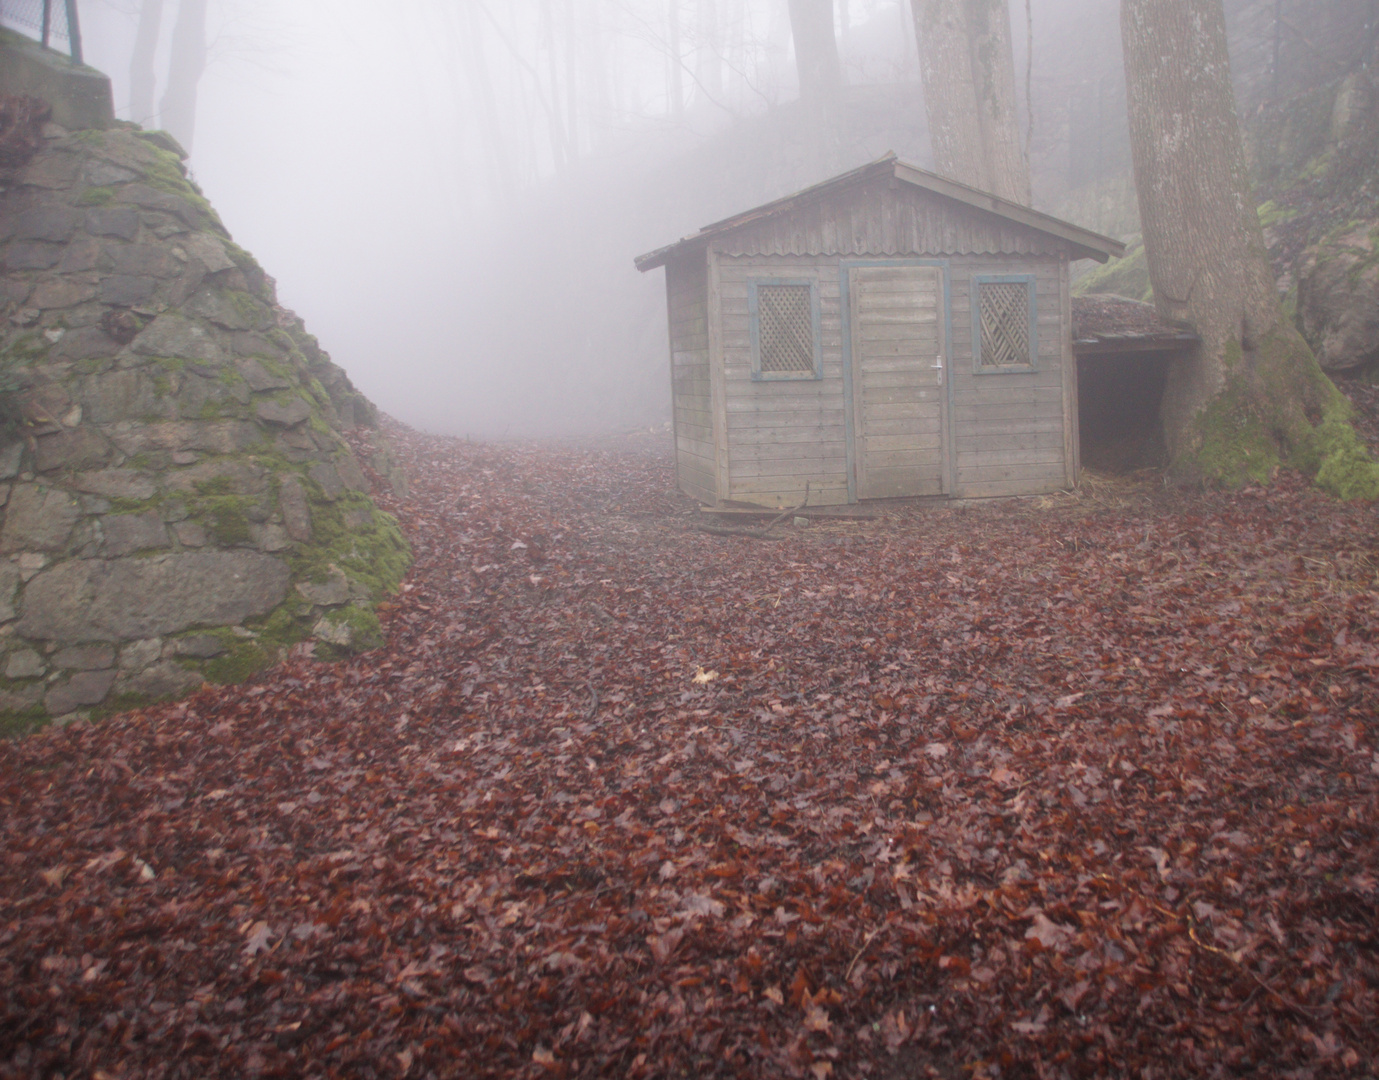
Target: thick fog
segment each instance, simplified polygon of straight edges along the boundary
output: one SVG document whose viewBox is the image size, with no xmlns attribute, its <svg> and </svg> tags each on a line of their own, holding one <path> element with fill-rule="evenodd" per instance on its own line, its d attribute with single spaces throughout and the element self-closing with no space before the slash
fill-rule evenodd
<svg viewBox="0 0 1379 1080">
<path fill-rule="evenodd" d="M 112 77 L 118 114 L 149 126 L 167 125 L 190 143 L 192 172 L 236 239 L 276 278 L 282 303 L 296 310 L 363 391 L 397 418 L 429 430 L 486 437 L 623 430 L 667 421 L 670 400 L 662 274 L 637 274 L 632 259 L 713 221 L 893 151 L 923 166 L 929 157 L 909 0 L 839 0 L 835 27 L 844 73 L 846 119 L 837 142 L 820 149 L 810 112 L 799 104 L 788 0 L 424 0 L 401 6 L 346 0 L 179 0 L 206 8 L 207 65 L 195 87 L 194 129 L 169 115 L 187 84 L 165 99 L 180 17 L 178 0 L 165 0 L 152 38 L 157 0 L 82 0 L 87 59 Z M 1038 203 L 1112 232 L 1134 230 L 1116 200 L 1083 183 L 1089 173 L 1125 174 L 1116 5 L 1100 0 L 1014 1 L 1011 6 L 1019 84 L 1034 86 L 1034 113 L 1025 112 Z M 153 62 L 134 60 L 141 21 Z M 1094 144 L 1070 156 L 1070 145 L 1093 129 Z"/>
</svg>

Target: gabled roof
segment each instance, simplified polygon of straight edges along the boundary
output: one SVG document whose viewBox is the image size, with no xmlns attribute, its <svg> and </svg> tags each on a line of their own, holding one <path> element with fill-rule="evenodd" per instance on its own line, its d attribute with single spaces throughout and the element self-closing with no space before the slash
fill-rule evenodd
<svg viewBox="0 0 1379 1080">
<path fill-rule="evenodd" d="M 1067 242 L 1075 259 L 1090 258 L 1100 262 L 1124 255 L 1125 247 L 1121 242 L 900 161 L 893 152 L 876 161 L 786 197 L 704 227 L 700 231 L 677 242 L 638 257 L 635 261 L 638 270 L 643 272 L 661 266 L 683 249 L 706 244 L 716 237 L 784 214 L 826 198 L 850 187 L 880 179 L 892 179 Z"/>
<path fill-rule="evenodd" d="M 1169 322 L 1160 315 L 1154 305 L 1119 296 L 1106 294 L 1089 294 L 1072 298 L 1074 352 L 1080 355 L 1120 354 L 1150 352 L 1179 351 L 1199 343 L 1201 338 L 1190 327 Z"/>
</svg>

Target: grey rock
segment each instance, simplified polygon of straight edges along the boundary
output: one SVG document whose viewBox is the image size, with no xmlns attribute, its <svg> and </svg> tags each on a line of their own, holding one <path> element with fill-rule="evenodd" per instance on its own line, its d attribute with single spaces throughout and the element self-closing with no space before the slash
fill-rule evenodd
<svg viewBox="0 0 1379 1080">
<path fill-rule="evenodd" d="M 1379 358 L 1379 262 L 1376 258 L 1375 234 L 1379 231 L 1379 221 L 1366 221 L 1340 235 L 1327 238 L 1312 248 L 1304 258 L 1298 281 L 1298 310 L 1304 334 L 1316 350 L 1318 361 L 1328 371 L 1347 371 Z"/>
<path fill-rule="evenodd" d="M 190 548 L 200 548 L 206 545 L 208 539 L 205 529 L 199 524 L 188 520 L 174 524 L 173 532 L 177 540 L 182 546 Z"/>
<path fill-rule="evenodd" d="M 302 398 L 294 396 L 284 404 L 270 399 L 257 402 L 255 408 L 256 415 L 264 422 L 273 426 L 292 427 L 302 423 L 309 419 L 312 411 L 310 406 Z"/>
<path fill-rule="evenodd" d="M 61 259 L 65 249 L 60 245 L 31 241 L 13 243 L 6 249 L 4 257 L 4 268 L 11 271 L 32 270 L 45 270 L 56 266 Z"/>
<path fill-rule="evenodd" d="M 115 306 L 130 307 L 143 303 L 153 295 L 157 285 L 156 279 L 152 277 L 115 274 L 103 278 L 98 287 L 97 297 L 101 302 Z"/>
<path fill-rule="evenodd" d="M 342 621 L 333 621 L 322 617 L 313 628 L 313 636 L 320 641 L 345 648 L 349 647 L 353 640 L 353 633 L 349 625 Z"/>
<path fill-rule="evenodd" d="M 198 261 L 191 261 L 186 268 L 174 281 L 164 282 L 158 291 L 158 300 L 169 308 L 181 308 L 200 288 L 205 276 L 205 270 Z"/>
<path fill-rule="evenodd" d="M 196 229 L 200 222 L 200 215 L 196 208 L 182 198 L 165 193 L 141 183 L 135 183 L 122 188 L 117 197 L 118 202 L 135 205 L 144 209 L 157 211 L 177 218 L 182 224 L 191 229 Z"/>
<path fill-rule="evenodd" d="M 0 714 L 9 712 L 14 713 L 24 712 L 36 706 L 42 701 L 44 687 L 40 684 L 7 690 L 0 689 Z"/>
<path fill-rule="evenodd" d="M 50 715 L 55 717 L 62 716 L 84 706 L 94 706 L 103 701 L 115 680 L 115 671 L 88 671 L 75 673 L 66 680 L 53 685 L 48 690 L 44 700 L 45 707 Z"/>
<path fill-rule="evenodd" d="M 64 547 L 80 515 L 76 501 L 64 490 L 33 483 L 22 483 L 15 486 L 6 509 L 3 529 L 0 533 L 0 553 L 58 551 Z"/>
<path fill-rule="evenodd" d="M 109 645 L 79 645 L 60 649 L 52 658 L 53 665 L 58 669 L 84 671 L 109 669 L 115 662 L 115 649 Z"/>
<path fill-rule="evenodd" d="M 209 331 L 199 324 L 175 313 L 166 313 L 158 317 L 134 339 L 131 348 L 140 355 L 217 362 L 224 359 L 223 351 Z"/>
<path fill-rule="evenodd" d="M 59 279 L 41 282 L 35 288 L 28 301 L 32 307 L 42 310 L 53 310 L 74 307 L 96 297 L 96 285 L 72 279 Z"/>
<path fill-rule="evenodd" d="M 169 643 L 172 655 L 202 659 L 209 659 L 222 655 L 229 650 L 221 639 L 214 635 L 201 634 L 183 637 Z"/>
<path fill-rule="evenodd" d="M 142 501 L 152 498 L 157 491 L 152 475 L 134 469 L 122 468 L 112 468 L 95 471 L 79 473 L 70 479 L 69 486 L 78 491 L 107 498 L 129 499 Z"/>
<path fill-rule="evenodd" d="M 258 392 L 291 388 L 294 384 L 286 376 L 270 372 L 258 359 L 250 357 L 236 361 L 236 369 L 252 391 Z"/>
<path fill-rule="evenodd" d="M 9 654 L 5 668 L 5 677 L 9 679 L 22 679 L 39 677 L 44 674 L 47 668 L 41 656 L 35 651 L 31 649 L 21 649 Z"/>
<path fill-rule="evenodd" d="M 233 269 L 236 265 L 226 252 L 224 246 L 217 238 L 206 233 L 199 232 L 191 235 L 184 241 L 183 246 L 189 255 L 199 261 L 209 273 L 215 274 L 225 270 Z"/>
<path fill-rule="evenodd" d="M 282 526 L 273 524 L 255 525 L 251 530 L 251 538 L 256 547 L 265 552 L 274 553 L 288 549 L 292 546 L 292 541 Z"/>
<path fill-rule="evenodd" d="M 114 357 L 121 349 L 121 345 L 97 326 L 69 330 L 52 350 L 51 358 L 58 361 L 76 361 Z"/>
<path fill-rule="evenodd" d="M 170 491 L 252 495 L 261 495 L 267 491 L 269 474 L 266 469 L 249 461 L 232 459 L 206 461 L 167 473 L 163 480 Z"/>
<path fill-rule="evenodd" d="M 278 357 L 284 355 L 286 350 L 266 336 L 255 332 L 242 332 L 233 334 L 232 341 L 232 348 L 236 355 L 247 357 Z"/>
<path fill-rule="evenodd" d="M 156 375 L 145 369 L 128 368 L 109 371 L 87 377 L 80 386 L 80 399 L 89 420 L 98 424 L 118 423 L 122 421 L 145 420 L 168 412 L 169 404 L 161 400 Z"/>
<path fill-rule="evenodd" d="M 365 528 L 373 523 L 373 510 L 367 506 L 353 506 L 345 509 L 342 516 L 347 528 L 357 530 Z"/>
<path fill-rule="evenodd" d="M 220 289 L 203 287 L 187 302 L 186 309 L 188 313 L 207 320 L 224 329 L 234 331 L 244 331 L 260 329 L 268 323 L 267 309 L 254 302 L 254 310 L 250 310 L 247 305 L 237 305 Z"/>
<path fill-rule="evenodd" d="M 129 244 L 127 245 L 111 245 L 108 250 L 115 271 L 121 274 L 156 277 L 172 276 L 179 269 L 176 260 L 164 246 L 155 244 Z"/>
<path fill-rule="evenodd" d="M 127 423 L 116 425 L 109 430 L 108 435 L 121 451 L 130 456 L 147 451 L 173 451 L 196 450 L 225 454 L 240 452 L 259 442 L 261 435 L 255 424 L 246 421 L 228 420 L 209 421 L 182 421 L 141 424 Z"/>
<path fill-rule="evenodd" d="M 187 225 L 180 220 L 166 214 L 153 212 L 147 212 L 140 215 L 144 225 L 152 231 L 157 238 L 164 240 L 177 236 L 189 234 L 190 230 Z"/>
<path fill-rule="evenodd" d="M 298 478 L 289 476 L 282 479 L 279 489 L 279 505 L 285 528 L 290 538 L 299 542 L 309 542 L 312 535 L 311 517 L 308 502 L 303 488 Z"/>
<path fill-rule="evenodd" d="M 88 271 L 98 268 L 101 262 L 102 246 L 98 240 L 90 237 L 79 237 L 67 246 L 57 269 L 59 273 L 67 274 Z"/>
<path fill-rule="evenodd" d="M 112 504 L 107 499 L 97 496 L 83 494 L 78 497 L 83 513 L 89 515 L 102 515 L 110 512 Z"/>
<path fill-rule="evenodd" d="M 20 171 L 17 177 L 19 184 L 51 190 L 63 190 L 71 187 L 77 180 L 82 159 L 75 154 L 65 153 L 41 153 L 34 157 L 26 167 Z"/>
<path fill-rule="evenodd" d="M 291 462 L 300 463 L 319 458 L 319 453 L 309 427 L 301 427 L 280 430 L 275 436 L 274 443 L 277 450 Z"/>
<path fill-rule="evenodd" d="M 139 211 L 129 207 L 108 207 L 87 211 L 85 224 L 87 232 L 97 236 L 110 236 L 132 242 L 137 236 L 140 223 Z"/>
<path fill-rule="evenodd" d="M 319 463 L 308 470 L 308 476 L 319 485 L 325 498 L 329 501 L 333 501 L 344 495 L 347 490 L 333 464 L 326 463 Z"/>
<path fill-rule="evenodd" d="M 38 437 L 36 441 L 36 470 L 41 473 L 58 469 L 83 470 L 98 468 L 108 463 L 115 452 L 113 446 L 96 430 L 88 425 L 69 430 L 65 430 Z"/>
<path fill-rule="evenodd" d="M 208 625 L 228 625 L 266 614 L 284 600 L 289 582 L 288 568 L 280 559 L 255 552 L 224 551 L 220 552 L 187 552 L 140 558 L 64 561 L 39 574 L 26 587 L 16 631 L 26 638 L 42 640 L 99 640 L 126 641 Z"/>
<path fill-rule="evenodd" d="M 65 243 L 72 238 L 78 223 L 78 215 L 67 207 L 44 206 L 18 214 L 13 236 L 17 240 L 31 240 Z"/>
<path fill-rule="evenodd" d="M 369 486 L 366 478 L 352 453 L 348 451 L 335 459 L 335 469 L 348 489 L 362 492 L 367 491 Z"/>
<path fill-rule="evenodd" d="M 15 595 L 21 581 L 21 571 L 13 562 L 0 562 L 0 622 L 7 622 L 15 618 L 17 614 Z"/>
<path fill-rule="evenodd" d="M 88 185 L 98 187 L 106 187 L 126 183 L 137 179 L 138 173 L 127 168 L 97 159 L 88 162 L 85 168 L 85 180 Z"/>
<path fill-rule="evenodd" d="M 164 647 L 162 639 L 155 637 L 135 641 L 123 647 L 119 655 L 119 666 L 122 671 L 137 671 L 157 661 L 162 655 Z"/>
<path fill-rule="evenodd" d="M 137 694 L 154 700 L 179 696 L 201 685 L 204 681 L 203 676 L 172 661 L 164 661 L 152 665 L 144 670 L 121 678 L 118 688 L 120 693 Z"/>
<path fill-rule="evenodd" d="M 297 584 L 296 588 L 299 594 L 313 604 L 325 607 L 339 606 L 349 601 L 351 597 L 350 582 L 346 575 L 337 567 L 331 566 L 327 580 L 323 582 L 302 582 Z"/>
<path fill-rule="evenodd" d="M 142 551 L 171 547 L 171 541 L 166 527 L 157 512 L 149 511 L 145 513 L 109 515 L 103 518 L 101 523 L 105 536 L 104 552 L 109 557 L 116 558 Z"/>
<path fill-rule="evenodd" d="M 11 479 L 17 475 L 21 464 L 24 447 L 24 442 L 15 441 L 0 449 L 0 479 Z"/>
</svg>

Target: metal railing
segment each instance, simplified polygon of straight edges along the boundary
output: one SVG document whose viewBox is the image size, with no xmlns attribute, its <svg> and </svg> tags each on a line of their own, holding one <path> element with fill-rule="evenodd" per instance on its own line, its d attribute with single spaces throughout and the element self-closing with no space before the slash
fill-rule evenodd
<svg viewBox="0 0 1379 1080">
<path fill-rule="evenodd" d="M 81 39 L 76 0 L 0 0 L 0 25 L 22 32 L 37 39 L 44 47 L 53 48 L 52 40 L 59 37 L 68 43 L 70 57 L 79 64 L 83 62 Z"/>
</svg>

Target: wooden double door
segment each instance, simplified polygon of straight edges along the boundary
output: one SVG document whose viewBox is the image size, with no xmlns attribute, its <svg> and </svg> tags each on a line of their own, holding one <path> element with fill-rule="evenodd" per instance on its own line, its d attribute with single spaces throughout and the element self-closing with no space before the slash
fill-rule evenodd
<svg viewBox="0 0 1379 1080">
<path fill-rule="evenodd" d="M 944 277 L 940 267 L 899 264 L 851 266 L 848 271 L 851 346 L 852 454 L 856 498 L 863 499 L 937 495 L 945 493 L 947 372 L 944 354 Z"/>
</svg>

